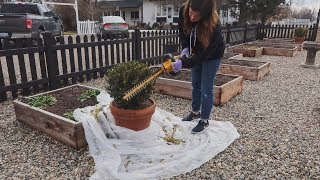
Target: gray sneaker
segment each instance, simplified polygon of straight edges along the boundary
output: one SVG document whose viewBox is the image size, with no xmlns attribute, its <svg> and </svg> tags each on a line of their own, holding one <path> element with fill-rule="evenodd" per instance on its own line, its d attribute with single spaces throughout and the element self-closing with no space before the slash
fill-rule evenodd
<svg viewBox="0 0 320 180">
<path fill-rule="evenodd" d="M 197 125 L 197 126 L 192 129 L 192 133 L 201 133 L 205 131 L 205 129 L 206 129 L 210 126 L 209 121 L 204 120 L 200 120 Z"/>
</svg>

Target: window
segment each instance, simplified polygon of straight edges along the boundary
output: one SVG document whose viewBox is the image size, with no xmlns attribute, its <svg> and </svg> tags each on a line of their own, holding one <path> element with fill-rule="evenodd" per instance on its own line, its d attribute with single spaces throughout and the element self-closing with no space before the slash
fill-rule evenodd
<svg viewBox="0 0 320 180">
<path fill-rule="evenodd" d="M 161 6 L 157 6 L 156 9 L 156 14 L 157 16 L 161 16 Z"/>
<path fill-rule="evenodd" d="M 120 16 L 120 11 L 115 11 L 117 12 L 113 12 L 113 16 Z"/>
<path fill-rule="evenodd" d="M 45 6 L 41 5 L 40 4 L 39 8 L 44 15 L 46 12 L 48 12 L 48 11 Z"/>
<path fill-rule="evenodd" d="M 167 7 L 166 6 L 162 6 L 161 9 L 161 16 L 166 16 L 167 14 Z"/>
<path fill-rule="evenodd" d="M 40 13 L 38 9 L 37 5 L 29 4 L 3 4 L 1 9 L 1 13 L 28 13 L 33 14 L 40 15 Z"/>
<path fill-rule="evenodd" d="M 228 10 L 223 10 L 222 13 L 222 17 L 228 17 Z"/>
<path fill-rule="evenodd" d="M 131 14 L 131 18 L 132 20 L 136 20 L 139 19 L 139 11 L 132 11 Z"/>
<path fill-rule="evenodd" d="M 180 8 L 177 6 L 175 6 L 174 9 L 174 16 L 179 16 L 179 12 Z"/>
<path fill-rule="evenodd" d="M 165 5 L 158 5 L 156 8 L 156 16 L 167 16 L 167 6 Z"/>
</svg>

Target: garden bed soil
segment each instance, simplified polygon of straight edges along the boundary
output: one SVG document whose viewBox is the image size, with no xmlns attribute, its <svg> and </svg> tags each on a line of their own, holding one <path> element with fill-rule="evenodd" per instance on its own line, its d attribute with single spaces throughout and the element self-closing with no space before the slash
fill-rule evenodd
<svg viewBox="0 0 320 180">
<path fill-rule="evenodd" d="M 243 58 L 243 55 L 238 53 L 234 53 L 232 50 L 232 48 L 229 49 L 231 50 L 226 50 L 231 52 L 228 52 L 224 53 L 223 58 L 222 56 L 222 60 L 233 59 L 238 59 Z"/>
<path fill-rule="evenodd" d="M 80 86 L 71 86 L 73 87 L 65 88 L 61 89 L 61 90 L 49 92 L 44 95 L 50 95 L 56 98 L 57 102 L 53 105 L 43 108 L 43 110 L 53 113 L 60 116 L 64 116 L 65 113 L 69 112 L 73 112 L 75 109 L 89 106 L 93 106 L 97 104 L 98 104 L 96 97 L 92 97 L 82 102 L 78 99 L 82 93 L 83 93 L 90 88 L 88 88 Z M 23 98 L 21 101 L 27 104 L 28 100 L 28 98 Z M 31 97 L 33 97 L 40 96 L 38 95 L 34 96 Z"/>
<path fill-rule="evenodd" d="M 258 80 L 270 73 L 270 63 L 268 62 L 254 61 L 247 60 L 231 59 L 226 59 L 228 60 L 224 60 L 220 66 L 219 73 L 226 74 L 231 74 L 236 75 L 243 76 L 244 79 L 249 80 Z"/>
<path fill-rule="evenodd" d="M 172 79 L 176 80 L 185 81 L 191 82 L 191 72 L 189 71 L 183 70 L 185 71 L 180 71 L 180 73 L 174 76 L 172 76 L 168 74 L 164 74 L 159 77 L 163 78 Z M 215 79 L 214 81 L 214 85 L 217 86 L 221 86 L 226 83 L 231 81 L 232 80 L 236 78 L 233 76 L 228 76 L 220 74 L 217 74 Z"/>
<path fill-rule="evenodd" d="M 63 114 L 67 112 L 73 112 L 76 108 L 80 108 L 88 106 L 92 106 L 97 104 L 95 97 L 86 100 L 81 102 L 77 99 L 82 93 L 89 89 L 97 89 L 86 86 L 80 85 L 74 85 L 72 86 L 66 87 L 32 96 L 18 100 L 14 100 L 14 105 L 16 117 L 17 120 L 30 126 L 35 129 L 47 134 L 57 140 L 65 144 L 77 149 L 86 146 L 87 142 L 86 141 L 83 127 L 81 122 L 77 122 L 73 120 L 63 117 Z M 31 97 L 41 96 L 42 95 L 51 95 L 56 97 L 57 101 L 53 106 L 47 107 L 43 109 L 33 107 L 27 104 L 27 99 Z"/>
<path fill-rule="evenodd" d="M 174 76 L 169 75 L 165 74 L 158 78 L 156 82 L 155 91 L 159 93 L 174 96 L 191 100 L 192 98 L 191 72 L 188 70 L 182 70 L 178 75 Z M 214 83 L 214 105 L 220 106 L 227 102 L 238 94 L 241 93 L 243 85 L 243 80 L 242 76 L 232 75 L 217 74 Z"/>
<path fill-rule="evenodd" d="M 263 50 L 263 49 L 264 48 L 260 47 L 254 45 L 242 44 L 243 45 L 239 45 L 232 47 L 233 54 L 234 53 L 244 54 L 242 55 L 245 57 L 258 57 L 262 56 Z"/>
</svg>

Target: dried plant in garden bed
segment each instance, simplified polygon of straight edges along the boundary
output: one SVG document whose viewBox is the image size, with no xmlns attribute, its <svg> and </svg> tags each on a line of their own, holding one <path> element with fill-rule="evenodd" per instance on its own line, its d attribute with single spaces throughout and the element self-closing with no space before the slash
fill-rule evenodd
<svg viewBox="0 0 320 180">
<path fill-rule="evenodd" d="M 96 97 L 100 92 L 98 89 L 85 86 L 81 85 L 75 85 L 66 87 L 51 91 L 39 94 L 34 96 L 23 98 L 20 100 L 15 100 L 14 105 L 16 117 L 17 120 L 30 126 L 72 147 L 76 148 L 80 148 L 86 145 L 86 141 L 83 128 L 81 122 L 77 122 L 73 120 L 73 111 L 77 108 L 81 108 L 89 106 L 93 106 L 97 104 Z M 42 106 L 48 102 L 52 102 L 50 98 L 54 98 L 54 103 L 50 103 L 45 106 Z M 31 106 L 36 104 L 40 106 L 37 107 Z"/>
<path fill-rule="evenodd" d="M 167 74 L 163 74 L 160 78 L 157 79 L 156 84 L 156 92 L 183 98 L 190 99 L 191 101 L 192 96 L 191 73 L 189 70 L 182 70 L 178 75 L 172 76 Z M 214 105 L 222 105 L 238 94 L 242 91 L 242 83 L 243 81 L 242 76 L 232 75 L 217 74 L 214 83 Z"/>
</svg>

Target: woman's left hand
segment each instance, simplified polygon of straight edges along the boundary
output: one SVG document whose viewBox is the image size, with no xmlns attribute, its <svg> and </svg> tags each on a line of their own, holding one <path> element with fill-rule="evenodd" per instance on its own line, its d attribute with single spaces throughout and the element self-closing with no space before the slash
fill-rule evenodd
<svg viewBox="0 0 320 180">
<path fill-rule="evenodd" d="M 179 72 L 182 68 L 182 61 L 180 59 L 176 59 L 175 62 L 171 62 L 171 67 L 172 65 L 173 70 L 175 73 Z"/>
</svg>

